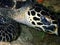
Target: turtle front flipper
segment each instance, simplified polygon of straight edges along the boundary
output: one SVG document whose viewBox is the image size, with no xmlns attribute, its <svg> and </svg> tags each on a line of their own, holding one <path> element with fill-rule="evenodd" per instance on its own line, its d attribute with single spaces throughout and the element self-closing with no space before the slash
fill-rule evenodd
<svg viewBox="0 0 60 45">
<path fill-rule="evenodd" d="M 15 22 L 5 17 L 0 15 L 0 42 L 9 42 L 16 40 L 20 34 L 20 29 L 18 28 L 18 24 Z M 4 44 L 5 43 L 3 43 L 3 44 Z"/>
</svg>

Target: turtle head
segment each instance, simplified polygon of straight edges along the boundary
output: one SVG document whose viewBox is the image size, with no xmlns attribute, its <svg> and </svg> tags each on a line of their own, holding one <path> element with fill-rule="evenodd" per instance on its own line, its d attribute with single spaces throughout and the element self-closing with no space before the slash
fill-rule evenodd
<svg viewBox="0 0 60 45">
<path fill-rule="evenodd" d="M 32 6 L 32 8 L 28 6 L 26 7 L 22 7 L 20 10 L 20 14 L 19 15 L 17 14 L 14 19 L 19 22 L 27 25 L 33 27 L 38 28 L 40 30 L 44 30 L 42 31 L 46 32 L 50 34 L 54 34 L 58 35 L 58 26 L 57 22 L 55 18 L 50 12 L 47 8 L 39 4 L 35 4 L 37 5 Z M 18 16 L 17 17 L 17 15 L 18 15 Z"/>
</svg>

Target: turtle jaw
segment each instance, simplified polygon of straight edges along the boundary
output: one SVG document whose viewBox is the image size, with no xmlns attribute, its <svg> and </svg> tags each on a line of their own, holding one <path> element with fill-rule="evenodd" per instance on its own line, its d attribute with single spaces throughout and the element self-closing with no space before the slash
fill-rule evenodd
<svg viewBox="0 0 60 45">
<path fill-rule="evenodd" d="M 24 15 L 19 14 L 19 15 L 13 17 L 14 20 L 20 23 L 24 22 L 25 18 L 24 19 Z"/>
<path fill-rule="evenodd" d="M 17 9 L 16 13 L 12 16 L 11 17 L 12 19 L 20 23 L 26 24 L 25 23 L 29 21 L 27 21 L 26 12 L 28 12 L 28 11 L 30 7 L 25 7 L 23 8 Z"/>
</svg>

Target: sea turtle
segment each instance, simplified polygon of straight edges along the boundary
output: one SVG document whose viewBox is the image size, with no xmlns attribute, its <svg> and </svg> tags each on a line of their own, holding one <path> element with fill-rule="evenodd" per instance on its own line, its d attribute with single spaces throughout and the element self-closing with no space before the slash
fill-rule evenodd
<svg viewBox="0 0 60 45">
<path fill-rule="evenodd" d="M 8 7 L 6 8 L 6 7 L 3 7 L 2 8 L 0 7 L 0 25 L 2 26 L 0 27 L 1 29 L 0 30 L 1 30 L 0 34 L 1 34 L 0 41 L 3 41 L 3 42 L 11 42 L 12 40 L 15 40 L 18 37 L 18 32 L 20 32 L 20 30 L 17 30 L 18 29 L 18 27 L 16 27 L 16 23 L 14 21 L 30 26 L 30 27 L 33 27 L 39 30 L 43 30 L 45 32 L 49 33 L 49 34 L 56 34 L 56 35 L 59 35 L 59 33 L 58 33 L 58 24 L 56 18 L 54 17 L 55 16 L 50 13 L 50 10 L 46 8 L 45 6 L 42 5 L 42 4 L 36 4 L 35 3 L 33 4 L 32 1 L 30 2 L 28 1 L 27 2 L 23 2 L 22 4 L 24 5 L 21 5 L 21 3 L 19 3 L 19 5 L 21 5 L 21 7 L 18 8 L 10 9 Z M 9 20 L 11 19 L 14 20 L 14 21 Z M 17 6 L 18 4 L 14 5 Z M 14 22 L 13 24 L 12 22 Z M 10 19 L 7 18 L 10 18 Z M 17 26 L 19 26 L 17 25 Z M 2 30 L 4 30 L 2 31 Z M 17 2 L 18 3 L 18 2 Z M 7 37 L 7 38 L 6 38 Z"/>
<path fill-rule="evenodd" d="M 32 2 L 31 0 L 29 1 L 27 0 L 27 1 L 23 3 L 19 3 L 19 5 L 18 4 L 17 3 L 19 2 L 16 3 L 18 6 L 21 5 L 22 4 L 23 4 L 20 8 L 16 8 L 11 10 L 11 9 L 0 8 L 0 12 L 3 13 L 7 12 L 6 13 L 4 16 L 8 17 L 20 23 L 27 25 L 31 27 L 37 28 L 39 30 L 44 30 L 42 31 L 46 32 L 50 34 L 54 34 L 59 35 L 58 30 L 58 20 L 57 22 L 55 15 L 54 17 L 54 13 L 52 16 L 51 10 L 47 9 L 46 7 L 41 4 L 37 4 Z"/>
</svg>

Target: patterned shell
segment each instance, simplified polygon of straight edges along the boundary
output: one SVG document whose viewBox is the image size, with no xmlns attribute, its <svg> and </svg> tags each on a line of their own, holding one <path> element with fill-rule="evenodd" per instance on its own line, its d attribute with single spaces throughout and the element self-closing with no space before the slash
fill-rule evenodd
<svg viewBox="0 0 60 45">
<path fill-rule="evenodd" d="M 5 18 L 5 17 L 0 15 L 0 41 L 9 42 L 13 41 L 13 40 L 17 39 L 17 38 L 19 34 L 18 33 L 19 31 L 18 24 L 15 24 L 17 23 L 7 18 Z"/>
</svg>

